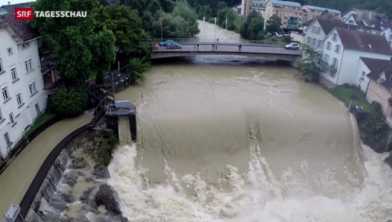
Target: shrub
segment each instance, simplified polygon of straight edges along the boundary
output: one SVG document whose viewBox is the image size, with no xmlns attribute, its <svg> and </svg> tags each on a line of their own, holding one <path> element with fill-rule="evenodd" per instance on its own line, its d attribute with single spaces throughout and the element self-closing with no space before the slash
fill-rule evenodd
<svg viewBox="0 0 392 222">
<path fill-rule="evenodd" d="M 297 61 L 295 65 L 297 69 L 301 72 L 305 81 L 310 82 L 319 82 L 320 76 L 321 71 L 322 72 L 323 68 L 320 64 L 321 59 L 321 55 L 317 52 L 308 47 L 304 46 L 304 54 L 301 60 Z"/>
<path fill-rule="evenodd" d="M 96 138 L 95 140 L 93 156 L 92 156 L 98 165 L 108 166 L 110 163 L 112 158 L 112 154 L 118 142 L 116 138 L 113 134 L 109 134 L 105 135 L 102 135 Z"/>
<path fill-rule="evenodd" d="M 59 88 L 54 95 L 50 97 L 49 102 L 49 107 L 50 111 L 60 117 L 64 118 L 68 118 L 77 116 L 83 113 L 87 108 L 88 99 L 87 92 L 82 89 L 75 89 Z"/>
<path fill-rule="evenodd" d="M 391 150 L 388 146 L 388 140 L 390 129 L 386 122 L 385 118 L 382 111 L 381 105 L 377 103 L 373 102 L 370 106 L 369 112 L 368 112 L 360 118 L 358 118 L 358 121 L 361 134 L 361 137 L 365 144 L 369 145 L 371 147 L 377 152 L 385 152 Z"/>
<path fill-rule="evenodd" d="M 150 68 L 150 64 L 142 59 L 134 58 L 133 58 L 129 60 L 128 68 L 129 78 L 131 83 L 134 84 L 138 83 L 138 82 L 144 78 L 144 77 L 143 73 L 149 69 Z"/>
</svg>

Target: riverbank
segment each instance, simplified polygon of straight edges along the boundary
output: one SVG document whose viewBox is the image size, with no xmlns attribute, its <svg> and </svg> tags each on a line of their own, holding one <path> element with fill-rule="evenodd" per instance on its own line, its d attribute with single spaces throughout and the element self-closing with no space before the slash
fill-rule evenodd
<svg viewBox="0 0 392 222">
<path fill-rule="evenodd" d="M 391 131 L 391 128 L 389 127 L 379 104 L 375 103 L 370 104 L 367 100 L 365 94 L 358 88 L 352 86 L 346 85 L 341 85 L 329 90 L 331 94 L 344 103 L 348 110 L 353 113 L 357 122 L 358 127 L 360 134 L 360 138 L 362 142 L 378 153 L 390 153 L 389 157 L 386 161 L 391 168 L 392 166 L 392 158 L 391 147 L 389 139 Z"/>
<path fill-rule="evenodd" d="M 27 217 L 27 221 L 39 221 L 43 222 L 62 221 L 104 221 L 121 222 L 128 221 L 122 215 L 118 202 L 118 194 L 108 185 L 107 180 L 110 176 L 107 166 L 111 158 L 111 152 L 104 154 L 105 150 L 113 150 L 116 145 L 113 141 L 111 132 L 107 131 L 102 131 L 90 130 L 81 134 L 67 145 L 63 150 L 52 167 L 45 181 L 39 192 Z M 109 161 L 101 158 L 108 155 L 110 157 Z"/>
<path fill-rule="evenodd" d="M 91 121 L 93 115 L 85 114 L 77 118 L 59 121 L 40 134 L 20 153 L 0 176 L 0 195 L 1 199 L 0 204 L 0 215 L 4 215 L 8 208 L 13 204 L 19 204 L 39 169 L 48 155 L 52 150 L 60 141 L 74 130 Z"/>
</svg>

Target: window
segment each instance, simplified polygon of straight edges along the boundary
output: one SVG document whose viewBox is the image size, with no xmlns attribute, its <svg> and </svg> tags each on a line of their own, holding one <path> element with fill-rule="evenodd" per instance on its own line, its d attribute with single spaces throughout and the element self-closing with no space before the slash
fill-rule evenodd
<svg viewBox="0 0 392 222">
<path fill-rule="evenodd" d="M 22 107 L 24 105 L 21 94 L 20 93 L 16 95 L 16 96 L 18 107 Z"/>
<path fill-rule="evenodd" d="M 30 59 L 26 61 L 25 60 L 25 64 L 26 72 L 29 73 L 33 70 L 32 67 L 32 60 Z"/>
<path fill-rule="evenodd" d="M 38 103 L 35 104 L 35 109 L 37 114 L 37 118 L 39 115 L 40 117 L 41 111 L 40 107 Z"/>
<path fill-rule="evenodd" d="M 335 33 L 333 33 L 333 39 L 332 37 L 333 41 L 337 41 L 337 34 Z"/>
<path fill-rule="evenodd" d="M 10 113 L 9 116 L 9 120 L 12 125 L 13 123 L 14 125 L 15 121 L 13 113 Z"/>
<path fill-rule="evenodd" d="M 31 96 L 33 96 L 39 91 L 37 91 L 35 82 L 34 82 L 30 84 L 29 85 L 29 91 Z"/>
<path fill-rule="evenodd" d="M 317 46 L 319 49 L 322 45 L 322 41 L 320 40 L 318 40 Z"/>
<path fill-rule="evenodd" d="M 328 54 L 324 54 L 324 62 L 328 64 L 329 64 L 329 62 L 330 58 Z"/>
<path fill-rule="evenodd" d="M 331 42 L 327 42 L 327 50 L 330 50 L 331 48 Z"/>
<path fill-rule="evenodd" d="M 313 30 L 312 28 L 313 33 L 319 34 L 320 32 L 320 27 L 313 27 Z"/>
<path fill-rule="evenodd" d="M 338 63 L 338 59 L 337 58 L 333 58 L 332 68 L 333 67 L 335 69 L 337 69 Z"/>
<path fill-rule="evenodd" d="M 5 71 L 3 67 L 2 60 L 0 57 L 0 74 L 5 72 Z"/>
<path fill-rule="evenodd" d="M 7 88 L 5 87 L 3 88 L 2 89 L 2 94 L 4 102 L 6 102 L 10 100 L 9 94 Z"/>
<path fill-rule="evenodd" d="M 13 48 L 9 47 L 10 48 L 7 48 L 8 55 L 11 56 L 13 55 Z"/>
<path fill-rule="evenodd" d="M 12 81 L 15 82 L 18 80 L 19 80 L 17 76 L 16 69 L 17 68 L 13 68 L 12 67 L 11 72 Z"/>
<path fill-rule="evenodd" d="M 340 53 L 340 45 L 336 45 L 335 47 L 335 51 L 336 53 Z"/>
<path fill-rule="evenodd" d="M 28 42 L 26 42 L 22 44 L 22 48 L 24 49 L 29 47 L 30 45 L 30 43 Z"/>
<path fill-rule="evenodd" d="M 8 132 L 4 134 L 4 138 L 6 142 L 7 146 L 8 147 L 9 147 L 13 144 L 12 143 L 10 139 L 9 134 Z"/>
</svg>

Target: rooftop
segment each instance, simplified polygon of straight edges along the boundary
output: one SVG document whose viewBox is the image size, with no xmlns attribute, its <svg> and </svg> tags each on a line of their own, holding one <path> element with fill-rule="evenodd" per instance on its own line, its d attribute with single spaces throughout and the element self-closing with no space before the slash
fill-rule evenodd
<svg viewBox="0 0 392 222">
<path fill-rule="evenodd" d="M 390 60 L 384 60 L 368 58 L 362 57 L 361 59 L 369 69 L 371 71 L 368 75 L 369 78 L 380 83 L 382 85 L 388 89 L 392 89 L 392 61 Z M 384 74 L 385 79 L 380 81 L 380 77 Z"/>
<path fill-rule="evenodd" d="M 354 9 L 346 14 L 344 17 L 347 19 L 349 16 L 353 16 L 359 27 L 377 30 L 381 30 L 385 27 L 390 27 L 391 25 L 391 21 L 383 14 L 375 12 L 370 10 Z"/>
<path fill-rule="evenodd" d="M 387 41 L 383 36 L 371 34 L 367 33 L 338 27 L 336 29 L 345 49 L 349 49 L 353 50 L 358 51 L 373 53 L 388 55 L 392 55 L 392 51 Z"/>
<path fill-rule="evenodd" d="M 0 11 L 4 15 L 0 16 L 0 28 L 5 28 L 9 27 L 13 31 L 15 35 L 21 39 L 21 40 L 26 41 L 36 38 L 39 35 L 30 27 L 29 23 L 21 21 L 16 21 L 14 14 L 16 8 L 30 7 L 32 6 L 32 2 L 27 2 L 29 3 L 23 3 L 11 5 L 5 5 L 0 7 Z"/>
<path fill-rule="evenodd" d="M 329 34 L 330 31 L 337 27 L 345 28 L 349 28 L 350 26 L 346 24 L 338 18 L 333 16 L 325 15 L 324 15 L 316 18 L 324 32 L 324 33 Z"/>
</svg>

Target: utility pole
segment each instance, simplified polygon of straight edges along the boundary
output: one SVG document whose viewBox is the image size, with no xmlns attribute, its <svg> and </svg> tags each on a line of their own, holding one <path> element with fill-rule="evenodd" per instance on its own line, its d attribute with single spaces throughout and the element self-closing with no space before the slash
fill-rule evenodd
<svg viewBox="0 0 392 222">
<path fill-rule="evenodd" d="M 163 23 L 162 19 L 160 19 L 160 23 L 161 35 L 161 41 L 163 41 Z"/>
</svg>

